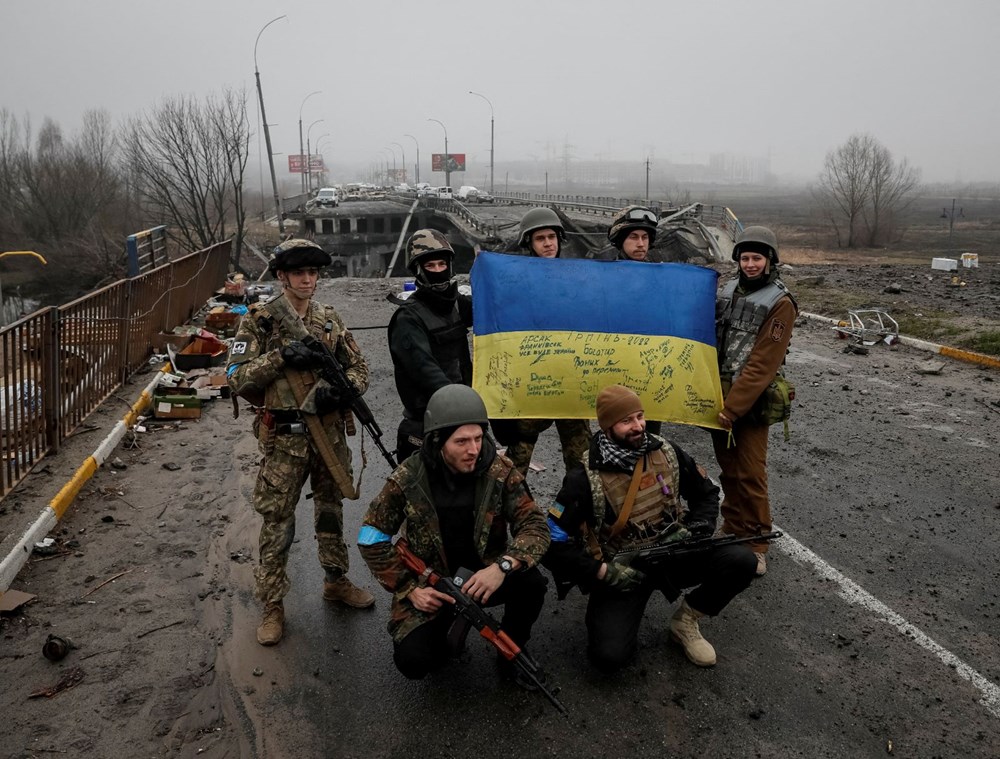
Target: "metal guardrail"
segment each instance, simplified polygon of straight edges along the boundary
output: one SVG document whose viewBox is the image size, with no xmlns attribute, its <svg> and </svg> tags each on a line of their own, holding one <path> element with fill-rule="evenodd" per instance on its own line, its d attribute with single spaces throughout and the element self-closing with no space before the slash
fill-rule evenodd
<svg viewBox="0 0 1000 759">
<path fill-rule="evenodd" d="M 129 277 L 134 277 L 168 262 L 166 226 L 158 226 L 126 237 L 127 273 Z"/>
<path fill-rule="evenodd" d="M 148 361 L 154 336 L 188 320 L 225 280 L 232 244 L 230 240 L 176 259 L 137 277 L 121 280 L 63 306 L 41 309 L 0 330 L 0 497 L 6 495 L 46 454 L 57 451 L 61 442 L 112 393 Z"/>
</svg>

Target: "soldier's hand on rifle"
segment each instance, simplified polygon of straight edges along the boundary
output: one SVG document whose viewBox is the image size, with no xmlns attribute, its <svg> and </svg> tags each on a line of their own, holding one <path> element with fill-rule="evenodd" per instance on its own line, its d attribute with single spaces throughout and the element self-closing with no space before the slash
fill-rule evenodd
<svg viewBox="0 0 1000 759">
<path fill-rule="evenodd" d="M 296 369 L 305 370 L 313 368 L 317 363 L 315 355 L 313 351 L 300 341 L 292 341 L 281 349 L 281 356 L 287 366 Z"/>
<path fill-rule="evenodd" d="M 707 521 L 697 520 L 685 524 L 685 526 L 693 538 L 701 538 L 710 537 L 715 531 L 715 524 Z"/>
<path fill-rule="evenodd" d="M 316 413 L 321 416 L 339 409 L 343 406 L 343 398 L 339 391 L 331 386 L 321 386 L 316 389 L 315 396 Z"/>
<path fill-rule="evenodd" d="M 407 596 L 413 606 L 420 611 L 427 613 L 433 613 L 437 611 L 441 608 L 443 603 L 449 603 L 453 604 L 456 602 L 451 597 L 431 587 L 415 587 Z"/>
<path fill-rule="evenodd" d="M 483 569 L 476 572 L 463 586 L 462 591 L 478 602 L 485 603 L 490 597 L 503 583 L 505 576 L 498 565 L 494 563 Z M 516 566 L 521 566 L 519 561 Z"/>
<path fill-rule="evenodd" d="M 641 571 L 630 566 L 625 566 L 613 563 L 604 563 L 601 568 L 604 573 L 598 572 L 598 578 L 609 587 L 625 591 L 634 589 L 639 587 L 645 578 L 645 574 Z"/>
</svg>

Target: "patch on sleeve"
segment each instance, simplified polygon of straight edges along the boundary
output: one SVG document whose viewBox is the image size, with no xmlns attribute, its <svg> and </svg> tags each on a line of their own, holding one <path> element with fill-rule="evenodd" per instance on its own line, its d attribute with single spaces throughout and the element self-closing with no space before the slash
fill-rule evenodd
<svg viewBox="0 0 1000 759">
<path fill-rule="evenodd" d="M 782 340 L 786 327 L 785 323 L 780 320 L 775 320 L 772 326 L 770 335 L 772 340 L 779 343 Z"/>
<path fill-rule="evenodd" d="M 346 331 L 344 334 L 345 343 L 350 351 L 359 354 L 361 353 L 360 349 L 357 344 L 353 336 L 350 331 Z"/>
<path fill-rule="evenodd" d="M 238 341 L 233 343 L 231 351 L 231 354 L 235 356 L 238 355 L 244 355 L 246 352 L 249 344 L 245 341 Z"/>
<path fill-rule="evenodd" d="M 565 506 L 555 501 L 548 509 L 548 513 L 557 519 L 561 517 L 565 510 Z"/>
</svg>

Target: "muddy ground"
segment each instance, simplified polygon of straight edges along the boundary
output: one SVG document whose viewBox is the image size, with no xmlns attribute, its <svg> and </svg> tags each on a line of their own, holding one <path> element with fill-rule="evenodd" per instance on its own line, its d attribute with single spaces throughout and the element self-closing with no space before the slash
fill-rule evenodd
<svg viewBox="0 0 1000 759">
<path fill-rule="evenodd" d="M 156 427 L 130 437 L 114 452 L 120 467 L 104 466 L 87 485 L 55 532 L 61 553 L 34 557 L 12 586 L 37 598 L 0 620 L 0 712 L 4 720 L 0 757 L 77 756 L 213 756 L 356 755 L 329 745 L 314 751 L 286 751 L 276 737 L 297 730 L 305 737 L 312 729 L 305 705 L 275 706 L 275 689 L 295 677 L 290 660 L 264 655 L 253 639 L 257 610 L 249 595 L 258 521 L 246 503 L 258 460 L 246 417 L 234 421 L 229 401 L 212 401 L 200 420 Z M 950 277 L 925 267 L 824 266 L 795 263 L 787 276 L 803 309 L 837 316 L 842 309 L 841 292 L 872 306 L 953 314 L 986 330 L 999 328 L 994 314 L 1000 292 L 995 266 L 961 273 L 965 288 L 950 287 Z M 152 375 L 138 375 L 88 419 L 88 427 L 37 468 L 17 490 L 0 503 L 0 530 L 22 525 L 40 511 L 128 409 Z M 386 315 L 384 293 L 400 289 L 400 281 L 340 280 L 325 283 L 318 298 L 336 304 L 368 353 L 378 351 Z M 1000 410 L 990 409 L 983 383 L 994 381 L 988 371 L 962 369 L 948 378 L 947 393 L 963 397 L 988 420 Z M 390 381 L 379 381 L 368 397 L 391 443 L 398 412 Z M 55 665 L 42 657 L 42 646 L 50 633 L 71 638 L 77 647 Z M 855 414 L 859 396 L 837 391 L 821 400 L 827 414 Z M 549 470 L 534 475 L 539 491 L 553 493 L 559 482 L 553 455 Z M 803 340 L 824 345 L 833 356 L 828 328 L 802 326 Z M 782 756 L 780 739 L 770 742 L 732 754 Z M 971 746 L 937 734 L 934 746 L 961 746 L 963 755 L 979 755 L 974 735 Z M 346 522 L 355 529 L 366 502 L 348 504 Z M 807 384 L 842 383 L 813 366 Z M 372 625 L 381 630 L 388 600 L 382 592 Z M 663 697 L 673 716 L 684 724 L 683 703 Z M 377 589 L 362 565 L 351 573 L 373 590 Z M 51 697 L 33 695 L 62 682 L 71 686 Z M 841 746 L 852 755 L 877 755 L 870 747 L 853 751 L 850 737 Z M 368 493 L 378 486 L 378 463 L 366 477 Z M 305 528 L 297 540 L 311 551 L 312 537 Z M 940 404 L 944 390 L 931 384 L 926 390 Z M 907 368 L 926 357 L 914 352 L 905 354 Z M 881 291 L 896 282 L 903 292 L 891 296 Z M 872 744 L 885 753 L 885 735 L 878 734 Z M 989 717 L 977 731 L 997 729 Z M 296 715 L 303 720 L 300 730 L 288 724 Z M 383 355 L 376 362 L 384 373 L 388 361 Z M 317 688 L 324 676 L 316 666 Z"/>
</svg>

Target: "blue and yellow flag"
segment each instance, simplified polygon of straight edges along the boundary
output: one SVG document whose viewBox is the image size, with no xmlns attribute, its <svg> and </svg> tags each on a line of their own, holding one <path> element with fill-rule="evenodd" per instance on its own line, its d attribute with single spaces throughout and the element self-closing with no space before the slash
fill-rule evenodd
<svg viewBox="0 0 1000 759">
<path fill-rule="evenodd" d="M 472 270 L 474 326 L 474 360 L 473 385 L 483 398 L 492 418 L 594 418 L 597 393 L 611 383 L 633 388 L 643 400 L 646 418 L 718 428 L 717 416 L 723 405 L 715 344 L 715 298 L 717 273 L 709 269 L 686 264 L 539 258 L 483 252 L 477 258 Z"/>
</svg>

